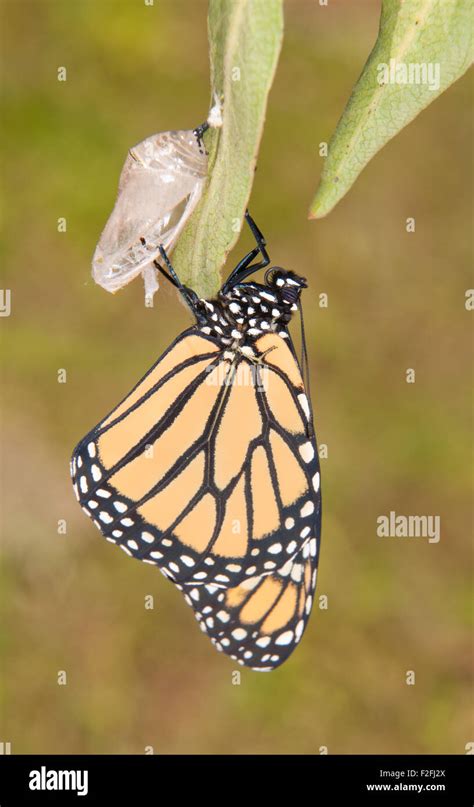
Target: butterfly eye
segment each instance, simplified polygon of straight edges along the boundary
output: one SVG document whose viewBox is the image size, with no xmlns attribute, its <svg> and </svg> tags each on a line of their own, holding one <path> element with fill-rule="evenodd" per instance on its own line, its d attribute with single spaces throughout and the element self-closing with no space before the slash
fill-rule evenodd
<svg viewBox="0 0 474 807">
<path fill-rule="evenodd" d="M 277 290 L 282 300 L 289 304 L 295 304 L 298 300 L 302 289 L 307 286 L 305 279 L 278 267 L 273 267 L 265 273 L 265 280 L 268 285 Z"/>
<path fill-rule="evenodd" d="M 281 290 L 281 295 L 284 301 L 292 304 L 297 302 L 299 298 L 302 289 L 298 286 L 284 286 Z"/>
</svg>

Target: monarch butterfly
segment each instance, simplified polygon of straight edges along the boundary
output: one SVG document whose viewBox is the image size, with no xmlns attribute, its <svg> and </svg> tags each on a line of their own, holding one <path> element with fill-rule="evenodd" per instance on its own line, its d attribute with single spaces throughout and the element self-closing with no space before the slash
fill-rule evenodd
<svg viewBox="0 0 474 807">
<path fill-rule="evenodd" d="M 76 446 L 71 463 L 72 480 L 79 503 L 108 541 L 117 544 L 127 554 L 158 567 L 183 594 L 203 629 L 220 652 L 255 670 L 272 670 L 284 662 L 298 643 L 307 624 L 315 590 L 321 526 L 320 470 L 307 383 L 306 350 L 300 367 L 288 327 L 307 282 L 293 272 L 275 267 L 267 270 L 264 285 L 244 279 L 270 262 L 263 236 L 247 212 L 246 217 L 258 244 L 235 268 L 215 299 L 205 300 L 180 282 L 162 246 L 159 251 L 166 269 L 156 266 L 178 289 L 195 317 L 195 325 L 182 332 L 129 394 Z"/>
</svg>

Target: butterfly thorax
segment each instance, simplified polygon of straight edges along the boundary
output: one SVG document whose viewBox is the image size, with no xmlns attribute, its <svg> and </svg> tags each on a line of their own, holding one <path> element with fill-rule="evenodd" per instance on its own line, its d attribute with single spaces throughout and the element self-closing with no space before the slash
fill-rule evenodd
<svg viewBox="0 0 474 807">
<path fill-rule="evenodd" d="M 208 300 L 201 299 L 196 302 L 195 311 L 200 331 L 217 339 L 225 346 L 250 344 L 267 332 L 276 332 L 284 338 L 288 338 L 287 326 L 297 308 L 302 289 L 306 287 L 306 281 L 292 272 L 276 268 L 271 271 L 267 284 L 249 282 L 237 284 L 227 291 L 221 290 L 216 298 Z"/>
</svg>

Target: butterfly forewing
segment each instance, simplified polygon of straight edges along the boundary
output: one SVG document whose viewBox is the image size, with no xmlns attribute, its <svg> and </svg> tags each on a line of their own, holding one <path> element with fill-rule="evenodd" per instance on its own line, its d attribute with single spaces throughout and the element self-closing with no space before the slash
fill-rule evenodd
<svg viewBox="0 0 474 807">
<path fill-rule="evenodd" d="M 293 553 L 306 537 L 316 534 L 318 515 L 318 463 L 314 442 L 306 435 L 305 397 L 297 366 L 286 344 L 278 336 L 264 337 L 258 347 L 258 365 L 240 355 L 231 359 L 209 339 L 188 332 L 181 336 L 122 403 L 80 442 L 73 456 L 74 483 L 81 505 L 106 537 L 137 558 L 156 563 L 176 582 L 195 581 L 234 585 L 251 575 L 268 573 L 276 568 L 287 546 Z"/>
</svg>

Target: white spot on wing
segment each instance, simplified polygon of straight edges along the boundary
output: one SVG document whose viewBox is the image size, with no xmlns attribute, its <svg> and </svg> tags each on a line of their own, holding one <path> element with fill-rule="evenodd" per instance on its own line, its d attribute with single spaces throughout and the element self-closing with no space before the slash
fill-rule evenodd
<svg viewBox="0 0 474 807">
<path fill-rule="evenodd" d="M 264 648 L 268 646 L 271 640 L 269 636 L 265 636 L 260 638 L 256 641 L 256 645 L 260 647 Z"/>
<path fill-rule="evenodd" d="M 307 442 L 303 444 L 299 447 L 299 451 L 301 456 L 305 463 L 309 463 L 314 457 L 315 451 L 314 453 L 314 448 L 311 442 L 307 440 Z"/>
<path fill-rule="evenodd" d="M 241 571 L 241 566 L 237 564 L 229 564 L 225 567 L 228 571 L 237 573 L 237 572 Z"/>
<path fill-rule="evenodd" d="M 237 640 L 243 640 L 247 635 L 247 631 L 242 628 L 236 628 L 232 633 L 231 635 Z"/>
<path fill-rule="evenodd" d="M 293 639 L 294 634 L 292 630 L 290 630 L 281 634 L 276 638 L 275 643 L 275 644 L 280 645 L 286 645 L 290 644 Z"/>
<path fill-rule="evenodd" d="M 268 552 L 272 554 L 277 554 L 281 552 L 283 548 L 281 543 L 276 543 L 274 544 L 268 548 Z"/>
<path fill-rule="evenodd" d="M 310 417 L 310 412 L 309 405 L 307 397 L 304 393 L 302 393 L 298 395 L 298 400 L 305 414 L 307 419 L 311 418 Z"/>
<path fill-rule="evenodd" d="M 306 517 L 310 515 L 314 512 L 314 503 L 310 500 L 308 500 L 301 509 L 300 512 L 301 517 Z"/>
<path fill-rule="evenodd" d="M 91 473 L 94 480 L 94 481 L 98 481 L 102 478 L 102 474 L 99 467 L 95 464 L 94 463 L 91 467 Z"/>
<path fill-rule="evenodd" d="M 291 577 L 296 583 L 300 582 L 302 577 L 303 567 L 301 564 L 295 564 L 292 569 L 291 573 Z"/>
<path fill-rule="evenodd" d="M 303 632 L 304 626 L 304 620 L 300 620 L 297 625 L 295 631 L 295 635 L 296 641 L 299 641 Z"/>
<path fill-rule="evenodd" d="M 114 508 L 119 512 L 122 513 L 126 512 L 128 506 L 124 503 L 119 501 L 117 501 L 113 503 Z"/>
<path fill-rule="evenodd" d="M 146 542 L 149 543 L 153 543 L 155 539 L 153 535 L 147 531 L 143 531 L 141 534 L 141 539 Z"/>
</svg>

